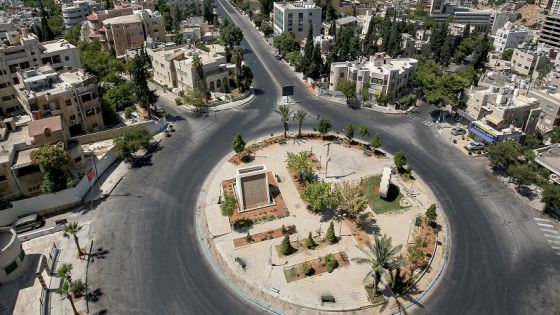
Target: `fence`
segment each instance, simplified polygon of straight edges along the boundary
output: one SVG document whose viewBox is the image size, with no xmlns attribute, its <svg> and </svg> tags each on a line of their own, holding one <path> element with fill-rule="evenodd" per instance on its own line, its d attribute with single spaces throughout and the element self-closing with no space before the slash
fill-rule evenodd
<svg viewBox="0 0 560 315">
<path fill-rule="evenodd" d="M 12 202 L 12 207 L 0 211 L 0 226 L 8 225 L 13 222 L 20 216 L 36 213 L 43 214 L 69 208 L 81 204 L 82 200 L 101 174 L 115 162 L 117 158 L 112 147 L 100 160 L 96 162 L 96 168 L 98 175 L 90 179 L 85 175 L 75 187 L 54 193 L 41 195 L 34 197 Z M 152 121 L 142 124 L 152 135 L 164 129 L 166 125 L 166 119 L 164 118 L 156 122 Z M 82 136 L 89 138 L 84 138 L 85 143 L 91 143 L 89 141 L 98 141 L 107 140 L 109 135 L 115 135 L 115 133 L 102 131 L 94 134 Z M 116 129 L 121 129 L 120 134 L 127 130 L 130 126 L 126 127 Z"/>
</svg>

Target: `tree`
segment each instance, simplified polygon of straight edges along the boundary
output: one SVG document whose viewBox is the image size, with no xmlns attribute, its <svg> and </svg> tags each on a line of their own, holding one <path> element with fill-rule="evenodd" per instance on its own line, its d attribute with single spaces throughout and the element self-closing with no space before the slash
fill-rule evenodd
<svg viewBox="0 0 560 315">
<path fill-rule="evenodd" d="M 476 70 L 481 69 L 488 60 L 488 54 L 491 50 L 492 46 L 488 37 L 488 34 L 485 34 L 480 42 L 477 46 L 475 46 L 472 56 L 472 64 Z"/>
<path fill-rule="evenodd" d="M 517 186 L 517 190 L 524 186 L 534 183 L 538 183 L 540 179 L 539 175 L 532 169 L 527 165 L 520 165 L 514 164 L 509 166 L 508 173 L 511 177 L 513 181 Z"/>
<path fill-rule="evenodd" d="M 73 265 L 69 263 L 63 263 L 56 271 L 56 276 L 57 278 L 61 278 L 70 283 L 72 282 L 71 277 L 71 272 L 73 268 Z"/>
<path fill-rule="evenodd" d="M 436 223 L 437 219 L 436 205 L 434 204 L 433 204 L 426 210 L 425 215 L 427 220 L 430 225 L 434 225 Z"/>
<path fill-rule="evenodd" d="M 72 296 L 76 297 L 81 296 L 84 294 L 86 288 L 85 284 L 81 279 L 77 279 L 77 280 L 72 282 L 70 285 L 70 291 L 72 295 Z"/>
<path fill-rule="evenodd" d="M 265 19 L 268 19 L 273 8 L 273 0 L 259 0 L 259 1 L 261 5 L 261 14 L 267 18 Z"/>
<path fill-rule="evenodd" d="M 512 56 L 514 51 L 513 49 L 505 49 L 502 53 L 501 58 L 502 60 L 511 61 Z"/>
<path fill-rule="evenodd" d="M 318 80 L 320 79 L 323 72 L 324 66 L 323 60 L 321 54 L 321 48 L 319 42 L 314 45 L 311 61 L 307 69 L 307 75 L 314 80 Z"/>
<path fill-rule="evenodd" d="M 407 160 L 405 152 L 403 150 L 399 150 L 394 156 L 394 161 L 395 165 L 400 172 L 406 165 L 407 163 Z"/>
<path fill-rule="evenodd" d="M 240 28 L 233 23 L 231 23 L 229 19 L 225 19 L 220 25 L 220 31 L 221 39 L 225 45 L 226 51 L 226 56 L 229 63 L 230 57 L 229 57 L 231 49 L 235 46 L 239 46 L 243 38 L 243 33 Z"/>
<path fill-rule="evenodd" d="M 487 147 L 488 157 L 494 169 L 498 169 L 507 170 L 512 165 L 516 164 L 518 156 L 520 156 L 522 152 L 521 146 L 515 142 L 501 142 L 494 145 Z"/>
<path fill-rule="evenodd" d="M 197 74 L 197 85 L 203 94 L 206 94 L 207 90 L 206 80 L 202 62 L 199 56 L 198 55 L 194 55 L 192 61 L 192 68 L 196 70 L 195 71 Z"/>
<path fill-rule="evenodd" d="M 245 149 L 246 144 L 240 133 L 237 133 L 234 137 L 232 143 L 232 147 L 235 153 L 236 152 L 238 154 L 244 151 Z"/>
<path fill-rule="evenodd" d="M 72 296 L 71 297 L 72 293 L 71 287 L 69 282 L 64 282 L 61 287 L 57 290 L 57 293 L 61 295 L 63 299 L 67 299 L 70 303 L 73 311 L 75 315 L 79 315 L 79 314 L 73 301 Z"/>
<path fill-rule="evenodd" d="M 70 160 L 68 153 L 63 149 L 63 147 L 57 144 L 47 144 L 31 151 L 30 157 L 33 164 L 42 166 L 48 170 L 55 169 L 61 169 L 67 166 L 67 165 Z"/>
<path fill-rule="evenodd" d="M 356 96 L 356 86 L 355 82 L 347 80 L 343 80 L 339 81 L 336 87 L 336 90 L 342 92 L 346 98 L 346 100 L 347 100 Z"/>
<path fill-rule="evenodd" d="M 367 199 L 364 197 L 363 190 L 359 185 L 355 184 L 346 181 L 341 183 L 336 183 L 333 188 L 333 194 L 336 195 L 337 200 L 339 201 L 338 210 L 346 213 L 355 218 L 355 217 L 367 209 L 368 203 Z"/>
<path fill-rule="evenodd" d="M 334 229 L 334 225 L 333 221 L 331 221 L 326 233 L 326 240 L 331 244 L 333 244 L 337 242 L 338 241 L 336 237 Z"/>
<path fill-rule="evenodd" d="M 301 130 L 303 123 L 305 120 L 307 116 L 307 112 L 305 110 L 301 109 L 300 109 L 293 114 L 293 120 L 297 122 L 298 126 L 298 138 L 300 138 L 302 137 Z"/>
<path fill-rule="evenodd" d="M 543 86 L 542 85 L 546 80 L 547 77 L 552 70 L 553 68 L 552 64 L 551 64 L 548 62 L 546 63 L 538 69 L 538 75 L 536 80 L 536 84 L 539 86 Z"/>
<path fill-rule="evenodd" d="M 374 244 L 370 247 L 368 252 L 359 247 L 369 258 L 357 258 L 351 259 L 359 264 L 367 263 L 371 264 L 371 269 L 366 276 L 367 277 L 373 276 L 374 286 L 373 292 L 376 294 L 378 285 L 381 280 L 382 275 L 388 279 L 392 279 L 391 272 L 396 269 L 404 267 L 406 263 L 403 256 L 398 255 L 402 249 L 402 245 L 392 246 L 392 238 L 384 235 L 380 238 L 375 236 Z"/>
<path fill-rule="evenodd" d="M 240 75 L 238 75 L 236 79 L 236 83 L 239 88 L 241 92 L 243 92 L 247 91 L 250 87 L 252 83 L 253 78 L 253 74 L 251 68 L 245 65 L 241 66 L 241 71 Z"/>
<path fill-rule="evenodd" d="M 371 94 L 369 91 L 370 87 L 370 83 L 366 82 L 365 84 L 364 82 L 361 92 L 362 99 L 364 103 L 368 103 L 371 99 Z"/>
<path fill-rule="evenodd" d="M 374 53 L 376 52 L 376 47 L 374 43 L 377 39 L 375 38 L 376 34 L 376 32 L 375 19 L 372 17 L 369 22 L 367 32 L 365 36 L 364 41 L 362 45 L 362 56 L 370 56 Z"/>
<path fill-rule="evenodd" d="M 292 254 L 295 250 L 291 244 L 290 240 L 289 235 L 285 235 L 280 245 L 279 249 L 281 254 L 285 256 Z"/>
<path fill-rule="evenodd" d="M 376 151 L 381 147 L 381 140 L 380 135 L 376 133 L 372 138 L 370 142 L 371 147 Z"/>
<path fill-rule="evenodd" d="M 312 65 L 313 59 L 313 51 L 314 47 L 313 36 L 313 29 L 312 25 L 310 25 L 307 36 L 306 41 L 304 48 L 304 51 L 302 65 L 304 75 L 307 77 L 309 76 L 309 71 L 311 63 Z"/>
<path fill-rule="evenodd" d="M 115 153 L 117 157 L 122 158 L 127 162 L 131 160 L 133 153 L 137 151 L 142 148 L 146 148 L 149 144 L 152 139 L 152 137 L 148 131 L 144 128 L 139 126 L 135 126 L 130 128 L 120 136 L 114 139 L 113 141 L 115 148 Z"/>
<path fill-rule="evenodd" d="M 326 266 L 327 272 L 332 273 L 339 265 L 339 264 L 336 258 L 333 254 L 330 253 L 325 256 L 326 264 Z"/>
<path fill-rule="evenodd" d="M 154 90 L 150 90 L 148 84 L 148 80 L 149 76 L 148 71 L 148 59 L 146 53 L 142 50 L 137 54 L 136 54 L 132 62 L 132 67 L 131 74 L 133 86 L 133 89 L 136 101 L 141 107 L 150 111 L 151 106 L 157 102 L 158 97 Z"/>
<path fill-rule="evenodd" d="M 64 34 L 64 39 L 68 41 L 70 43 L 74 45 L 77 45 L 79 40 L 80 40 L 81 30 L 81 25 L 80 23 L 68 29 L 67 30 L 65 36 Z"/>
<path fill-rule="evenodd" d="M 173 15 L 174 13 L 173 20 L 173 28 L 175 32 L 179 32 L 180 30 L 180 25 L 183 17 L 183 13 L 179 7 L 176 3 L 173 7 Z"/>
<path fill-rule="evenodd" d="M 407 250 L 407 257 L 410 264 L 410 278 L 411 280 L 414 269 L 424 266 L 426 262 L 424 252 L 424 248 L 422 245 L 422 240 L 418 237 L 417 237 L 414 244 L 408 245 Z"/>
<path fill-rule="evenodd" d="M 244 49 L 239 46 L 234 46 L 231 52 L 232 58 L 231 56 L 231 61 L 235 64 L 238 77 L 241 73 L 241 68 L 244 57 Z"/>
<path fill-rule="evenodd" d="M 313 169 L 311 165 L 308 160 L 308 156 L 306 150 L 298 153 L 287 152 L 287 166 L 290 171 L 296 174 L 299 181 L 307 180 L 313 173 Z"/>
<path fill-rule="evenodd" d="M 361 50 L 359 38 L 356 34 L 356 30 L 355 27 L 343 27 L 337 32 L 335 43 L 333 47 L 329 56 L 333 62 L 346 61 L 356 60 Z"/>
<path fill-rule="evenodd" d="M 65 225 L 64 228 L 63 236 L 66 238 L 70 238 L 72 236 L 74 241 L 77 248 L 78 254 L 80 256 L 82 255 L 82 251 L 80 246 L 79 241 L 77 234 L 82 228 L 77 222 L 73 222 Z"/>
<path fill-rule="evenodd" d="M 169 6 L 166 0 L 158 0 L 156 6 L 156 10 L 158 10 L 161 14 L 163 18 L 164 25 L 166 32 L 171 32 L 173 27 L 173 22 L 172 20 Z"/>
<path fill-rule="evenodd" d="M 231 217 L 234 213 L 237 208 L 238 210 L 238 203 L 237 199 L 234 194 L 229 193 L 225 193 L 227 194 L 224 194 L 224 199 L 220 205 L 220 209 L 223 216 Z"/>
<path fill-rule="evenodd" d="M 289 121 L 292 114 L 292 107 L 289 105 L 280 105 L 278 109 L 274 111 L 280 116 L 280 120 L 283 126 L 284 130 L 284 136 L 286 139 L 287 135 L 287 132 L 289 128 Z"/>
<path fill-rule="evenodd" d="M 295 39 L 295 34 L 292 32 L 286 32 L 278 35 L 274 37 L 273 44 L 274 47 L 277 48 L 279 53 L 283 55 L 285 55 L 289 52 L 298 50 L 298 45 Z"/>
<path fill-rule="evenodd" d="M 554 143 L 560 143 L 560 126 L 555 126 L 551 131 L 546 134 L 550 139 L 551 142 Z"/>
<path fill-rule="evenodd" d="M 112 8 L 113 8 L 113 2 L 110 0 L 105 0 L 105 9 L 108 10 Z"/>
<path fill-rule="evenodd" d="M 191 105 L 195 107 L 195 111 L 198 112 L 205 106 L 206 106 L 206 97 L 205 93 L 200 90 L 201 89 L 188 89 L 185 94 L 183 98 L 184 104 L 186 104 Z"/>
<path fill-rule="evenodd" d="M 306 240 L 306 247 L 309 249 L 314 249 L 317 245 L 314 240 L 310 231 Z"/>
<path fill-rule="evenodd" d="M 560 209 L 560 185 L 548 184 L 544 186 L 541 200 L 545 205 L 545 211 L 551 213 L 558 212 Z"/>
<path fill-rule="evenodd" d="M 470 23 L 467 23 L 464 29 L 463 28 L 462 38 L 469 38 L 471 34 L 471 28 Z"/>
<path fill-rule="evenodd" d="M 347 139 L 351 142 L 353 141 L 354 135 L 354 128 L 352 124 L 351 123 L 347 125 L 345 133 Z"/>
<path fill-rule="evenodd" d="M 116 111 L 120 111 L 126 108 L 134 106 L 134 96 L 133 87 L 130 82 L 123 82 L 118 84 L 115 88 L 110 89 L 103 94 L 102 99 L 113 107 Z"/>
<path fill-rule="evenodd" d="M 331 130 L 332 126 L 331 122 L 329 119 L 321 118 L 318 123 L 317 131 L 323 135 L 323 136 L 327 134 Z"/>
<path fill-rule="evenodd" d="M 360 125 L 358 128 L 358 132 L 361 136 L 365 138 L 365 137 L 369 135 L 369 131 L 366 125 Z"/>
<path fill-rule="evenodd" d="M 302 270 L 305 275 L 308 276 L 312 275 L 314 273 L 314 269 L 309 262 L 308 263 L 307 261 L 303 263 Z"/>
<path fill-rule="evenodd" d="M 263 21 L 260 28 L 261 31 L 265 37 L 268 37 L 274 33 L 273 27 L 269 21 Z"/>
<path fill-rule="evenodd" d="M 301 69 L 304 57 L 303 56 L 300 52 L 296 51 L 291 51 L 286 54 L 285 58 L 290 64 L 296 68 L 296 71 L 301 71 Z"/>
<path fill-rule="evenodd" d="M 213 24 L 214 19 L 213 6 L 213 1 L 211 0 L 206 0 L 208 1 L 204 1 L 204 14 L 203 14 L 205 19 L 208 23 Z"/>
<path fill-rule="evenodd" d="M 322 181 L 307 184 L 304 188 L 302 195 L 302 199 L 309 204 L 309 206 L 313 211 L 318 212 L 326 209 L 330 209 L 335 208 L 338 204 L 338 200 L 336 195 L 331 194 L 331 190 L 330 183 Z"/>
</svg>

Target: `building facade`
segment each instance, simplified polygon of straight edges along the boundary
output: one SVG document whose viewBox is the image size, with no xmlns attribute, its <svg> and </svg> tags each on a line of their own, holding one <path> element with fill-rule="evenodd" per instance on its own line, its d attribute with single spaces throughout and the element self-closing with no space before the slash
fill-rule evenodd
<svg viewBox="0 0 560 315">
<path fill-rule="evenodd" d="M 321 8 L 316 6 L 313 2 L 275 2 L 274 5 L 273 15 L 274 23 L 274 30 L 276 34 L 287 32 L 294 32 L 297 41 L 300 41 L 305 38 L 306 38 L 310 27 L 313 27 L 313 36 L 318 36 L 321 32 L 321 16 L 322 12 Z"/>
<path fill-rule="evenodd" d="M 515 48 L 511 60 L 511 70 L 517 73 L 528 77 L 532 76 L 534 72 L 547 63 L 549 59 L 548 58 L 545 52 L 523 48 Z"/>
<path fill-rule="evenodd" d="M 516 48 L 526 40 L 528 36 L 527 30 L 517 27 L 516 28 L 513 23 L 509 22 L 508 21 L 504 27 L 497 30 L 494 39 L 494 44 L 493 44 L 495 51 L 502 52 L 506 49 L 512 49 Z"/>
<path fill-rule="evenodd" d="M 539 42 L 544 44 L 550 47 L 556 48 L 560 48 L 560 15 L 547 15 L 541 27 L 539 37 Z"/>
<path fill-rule="evenodd" d="M 62 17 L 66 28 L 70 28 L 86 20 L 86 18 L 91 12 L 97 8 L 97 3 L 88 1 L 81 0 L 79 1 L 75 1 L 71 3 L 62 5 Z"/>
<path fill-rule="evenodd" d="M 9 227 L 0 227 L 0 283 L 5 283 L 13 280 L 20 276 L 24 271 L 24 266 L 26 254 L 22 247 L 15 231 Z"/>
<path fill-rule="evenodd" d="M 556 126 L 560 125 L 560 94 L 550 92 L 546 90 L 538 90 L 534 89 L 529 92 L 528 96 L 536 98 L 539 102 L 539 105 L 541 109 L 541 114 L 538 122 L 537 127 L 540 131 L 544 133 L 552 130 Z"/>
<path fill-rule="evenodd" d="M 395 100 L 409 91 L 415 76 L 418 65 L 418 60 L 411 58 L 403 58 L 393 59 L 384 53 L 377 53 L 368 59 L 361 59 L 351 62 L 335 62 L 331 64 L 329 90 L 335 90 L 339 82 L 343 80 L 348 80 L 356 83 L 356 89 L 357 93 L 361 92 L 364 87 L 369 85 L 369 90 L 373 93 L 379 93 Z"/>
</svg>

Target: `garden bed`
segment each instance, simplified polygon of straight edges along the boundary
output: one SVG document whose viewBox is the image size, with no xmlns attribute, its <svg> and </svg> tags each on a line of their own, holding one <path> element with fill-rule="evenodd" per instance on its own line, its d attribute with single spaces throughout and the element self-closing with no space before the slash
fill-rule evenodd
<svg viewBox="0 0 560 315">
<path fill-rule="evenodd" d="M 388 196 L 387 198 L 383 198 L 379 195 L 379 191 L 381 179 L 381 175 L 376 175 L 366 178 L 362 183 L 364 191 L 364 194 L 368 201 L 370 208 L 377 214 L 391 213 L 398 212 L 406 208 L 401 205 L 401 200 L 403 199 L 403 195 L 400 192 L 399 187 L 391 183 L 389 189 Z"/>
<path fill-rule="evenodd" d="M 238 238 L 233 240 L 234 246 L 236 248 L 272 239 L 281 237 L 287 235 L 291 235 L 297 232 L 295 225 L 291 225 L 284 228 L 287 230 L 283 234 L 282 228 L 271 230 L 264 232 L 254 234 L 250 234 L 250 240 L 247 239 L 247 237 Z"/>
<path fill-rule="evenodd" d="M 313 238 L 315 242 L 316 246 L 312 249 L 307 248 L 306 243 L 306 238 L 300 240 L 292 241 L 290 242 L 292 246 L 294 249 L 294 251 L 288 255 L 283 255 L 280 250 L 280 245 L 276 245 L 275 247 L 279 257 L 284 257 L 293 255 L 296 253 L 304 252 L 322 248 L 323 248 L 330 245 L 332 245 L 326 240 L 321 241 L 320 237 L 317 236 L 313 237 Z"/>
<path fill-rule="evenodd" d="M 368 295 L 368 299 L 372 305 L 378 305 L 383 303 L 386 302 L 386 301 L 381 291 L 377 291 L 374 295 L 373 288 L 369 287 L 365 286 L 367 287 L 364 287 Z"/>
<path fill-rule="evenodd" d="M 315 276 L 327 272 L 327 266 L 325 257 L 319 257 L 319 258 L 311 260 L 298 264 L 290 266 L 284 268 L 284 273 L 286 280 L 288 283 L 306 278 L 307 277 Z M 333 254 L 338 262 L 338 266 L 335 270 L 349 265 L 349 261 L 345 252 L 338 252 L 340 253 Z M 314 271 L 312 274 L 306 275 L 303 270 L 305 262 L 307 263 L 312 267 Z"/>
</svg>

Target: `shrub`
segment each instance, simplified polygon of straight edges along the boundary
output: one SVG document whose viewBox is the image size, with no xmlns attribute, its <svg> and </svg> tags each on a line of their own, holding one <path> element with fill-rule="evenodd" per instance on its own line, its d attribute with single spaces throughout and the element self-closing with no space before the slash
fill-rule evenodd
<svg viewBox="0 0 560 315">
<path fill-rule="evenodd" d="M 427 220 L 430 225 L 434 225 L 437 219 L 436 205 L 434 204 L 433 204 L 426 210 L 425 215 Z"/>
<path fill-rule="evenodd" d="M 326 259 L 326 263 L 327 271 L 330 273 L 332 273 L 334 269 L 336 269 L 339 265 L 335 255 L 331 254 L 327 254 L 325 258 Z"/>
<path fill-rule="evenodd" d="M 124 111 L 124 115 L 126 119 L 130 119 L 132 117 L 132 113 L 135 111 L 134 107 L 126 107 Z"/>
<path fill-rule="evenodd" d="M 146 148 L 149 144 L 152 138 L 149 132 L 145 128 L 138 126 L 134 126 L 136 127 L 132 127 L 120 136 L 113 140 L 116 152 L 115 152 L 118 157 L 125 159 L 125 161 L 130 161 L 132 154 L 141 148 Z"/>
<path fill-rule="evenodd" d="M 331 194 L 330 183 L 322 182 L 314 182 L 316 183 L 311 183 L 305 186 L 301 196 L 303 200 L 307 202 L 312 210 L 316 212 L 331 208 L 335 208 L 338 204 L 338 200 L 337 195 Z"/>
<path fill-rule="evenodd" d="M 242 137 L 240 133 L 237 133 L 234 138 L 232 142 L 232 147 L 235 152 L 239 154 L 245 150 L 245 146 L 246 144 Z"/>
<path fill-rule="evenodd" d="M 238 205 L 236 197 L 232 194 L 225 194 L 224 196 L 224 200 L 220 205 L 221 212 L 223 216 L 231 216 L 238 207 Z"/>
<path fill-rule="evenodd" d="M 334 224 L 331 220 L 331 222 L 328 229 L 327 228 L 326 237 L 327 241 L 331 244 L 333 244 L 337 242 L 337 240 L 334 229 Z"/>
<path fill-rule="evenodd" d="M 403 170 L 407 163 L 407 159 L 404 151 L 402 150 L 401 150 L 397 152 L 394 157 L 394 161 L 395 165 L 399 171 Z"/>
<path fill-rule="evenodd" d="M 314 273 L 314 269 L 309 262 L 304 262 L 303 265 L 303 273 L 307 276 L 309 276 L 313 274 Z"/>
<path fill-rule="evenodd" d="M 312 233 L 310 231 L 308 237 L 305 242 L 308 249 L 314 249 L 317 245 L 312 237 Z"/>
<path fill-rule="evenodd" d="M 177 106 L 179 106 L 183 104 L 183 102 L 182 98 L 178 97 L 176 99 L 175 97 L 175 102 Z"/>
<path fill-rule="evenodd" d="M 284 224 L 283 226 L 282 224 L 281 231 L 283 235 L 287 234 L 288 231 L 287 230 Z"/>
<path fill-rule="evenodd" d="M 280 245 L 280 250 L 281 254 L 286 256 L 291 254 L 294 252 L 294 248 L 292 246 L 290 242 L 290 239 L 288 235 L 286 235 L 283 239 Z"/>
</svg>

